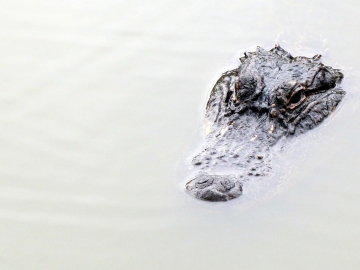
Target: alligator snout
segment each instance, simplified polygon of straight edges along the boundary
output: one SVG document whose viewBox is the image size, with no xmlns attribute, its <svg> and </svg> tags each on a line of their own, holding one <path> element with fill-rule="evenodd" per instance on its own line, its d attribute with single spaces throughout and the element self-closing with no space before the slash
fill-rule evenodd
<svg viewBox="0 0 360 270">
<path fill-rule="evenodd" d="M 242 184 L 237 178 L 233 176 L 211 175 L 204 174 L 194 178 L 186 184 L 186 189 L 190 194 L 196 198 L 203 200 L 215 202 L 220 201 L 227 201 L 239 197 L 242 193 Z"/>
</svg>

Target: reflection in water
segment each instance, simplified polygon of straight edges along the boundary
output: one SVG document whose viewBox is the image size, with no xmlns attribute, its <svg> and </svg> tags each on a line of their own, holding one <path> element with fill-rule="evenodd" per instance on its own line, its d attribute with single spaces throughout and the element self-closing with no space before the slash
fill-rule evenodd
<svg viewBox="0 0 360 270">
<path fill-rule="evenodd" d="M 234 1 L 224 4 L 214 1 L 91 1 L 33 1 L 15 0 L 4 3 L 0 12 L 1 53 L 0 184 L 1 269 L 239 269 L 352 269 L 360 265 L 358 256 L 360 216 L 358 212 L 360 183 L 358 165 L 360 149 L 358 119 L 360 98 L 357 93 L 357 69 L 359 61 L 357 36 L 353 34 L 359 24 L 358 3 L 304 1 Z M 201 146 L 201 122 L 209 90 L 224 71 L 236 68 L 241 52 L 254 50 L 257 44 L 268 50 L 277 42 L 295 55 L 309 55 L 322 54 L 324 64 L 342 69 L 345 76 L 342 86 L 348 92 L 339 108 L 324 124 L 293 141 L 284 155 L 273 161 L 275 175 L 268 181 L 248 182 L 243 189 L 252 190 L 251 198 L 262 198 L 263 191 L 279 182 L 286 183 L 270 195 L 260 200 L 246 200 L 246 196 L 224 203 L 213 204 L 193 199 L 184 192 L 183 184 L 187 179 L 187 168 L 176 171 L 179 162 L 190 156 L 188 150 Z"/>
</svg>

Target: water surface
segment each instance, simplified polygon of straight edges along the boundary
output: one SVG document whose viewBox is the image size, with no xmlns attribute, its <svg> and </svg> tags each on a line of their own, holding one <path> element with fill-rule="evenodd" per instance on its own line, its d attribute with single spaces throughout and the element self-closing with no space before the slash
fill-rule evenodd
<svg viewBox="0 0 360 270">
<path fill-rule="evenodd" d="M 0 124 L 0 233 L 0 269 L 17 269 L 358 269 L 360 244 L 360 173 L 358 167 L 360 159 L 359 94 L 357 83 L 360 58 L 358 33 L 360 3 L 346 0 L 341 2 L 305 1 L 193 1 L 40 1 L 13 0 L 5 2 L 0 12 L 0 57 L 1 61 Z M 188 159 L 201 143 L 202 117 L 206 100 L 212 86 L 221 73 L 238 65 L 238 59 L 244 51 L 253 51 L 258 44 L 269 50 L 276 42 L 295 55 L 311 56 L 318 53 L 323 55 L 323 63 L 343 70 L 345 77 L 343 85 L 348 94 L 336 113 L 319 128 L 294 141 L 277 163 L 275 183 L 284 183 L 275 188 L 271 181 L 253 189 L 261 192 L 243 204 L 241 199 L 226 203 L 214 204 L 198 201 L 183 192 Z M 273 191 L 264 196 L 267 186 Z"/>
</svg>

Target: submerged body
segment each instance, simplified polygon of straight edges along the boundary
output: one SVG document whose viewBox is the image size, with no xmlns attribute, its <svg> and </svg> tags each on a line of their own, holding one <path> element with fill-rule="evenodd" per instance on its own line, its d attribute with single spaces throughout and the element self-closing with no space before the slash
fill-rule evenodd
<svg viewBox="0 0 360 270">
<path fill-rule="evenodd" d="M 302 57 L 294 57 L 279 46 L 275 46 L 272 50 L 267 51 L 259 47 L 256 52 L 246 53 L 237 69 L 226 72 L 219 78 L 212 91 L 206 107 L 205 123 L 206 127 L 206 143 L 203 151 L 193 158 L 192 164 L 200 169 L 200 173 L 192 180 L 186 184 L 187 191 L 196 198 L 211 201 L 224 201 L 238 197 L 242 192 L 242 183 L 253 177 L 264 177 L 271 172 L 271 164 L 272 148 L 284 137 L 296 136 L 316 126 L 334 110 L 343 97 L 345 93 L 338 85 L 344 77 L 340 71 L 324 65 L 319 61 L 321 55 L 316 55 L 312 58 Z M 222 174 L 229 168 L 239 171 L 234 175 Z"/>
</svg>

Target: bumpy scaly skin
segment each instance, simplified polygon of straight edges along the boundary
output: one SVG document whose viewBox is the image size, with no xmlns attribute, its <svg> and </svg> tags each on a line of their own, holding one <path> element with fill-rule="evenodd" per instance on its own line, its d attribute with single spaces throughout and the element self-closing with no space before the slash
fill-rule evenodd
<svg viewBox="0 0 360 270">
<path fill-rule="evenodd" d="M 195 181 L 193 180 L 187 183 L 187 188 L 191 193 L 195 197 L 203 200 L 212 201 L 226 201 L 238 197 L 242 194 L 242 185 L 240 181 L 234 176 L 228 176 L 212 175 L 204 174 L 198 176 Z"/>
<path fill-rule="evenodd" d="M 212 91 L 206 107 L 205 123 L 207 136 L 204 150 L 193 159 L 192 164 L 202 170 L 200 174 L 186 184 L 187 191 L 196 198 L 209 201 L 225 201 L 240 196 L 242 191 L 242 183 L 252 177 L 264 177 L 271 172 L 272 147 L 283 137 L 296 136 L 316 126 L 334 110 L 346 93 L 338 85 L 343 77 L 339 70 L 326 66 L 319 62 L 321 55 L 316 55 L 312 58 L 300 57 L 293 57 L 278 45 L 269 51 L 258 47 L 257 52 L 247 53 L 240 59 L 241 63 L 237 69 L 226 72 L 219 78 Z M 237 171 L 236 175 L 222 175 L 222 171 L 231 169 Z"/>
</svg>

